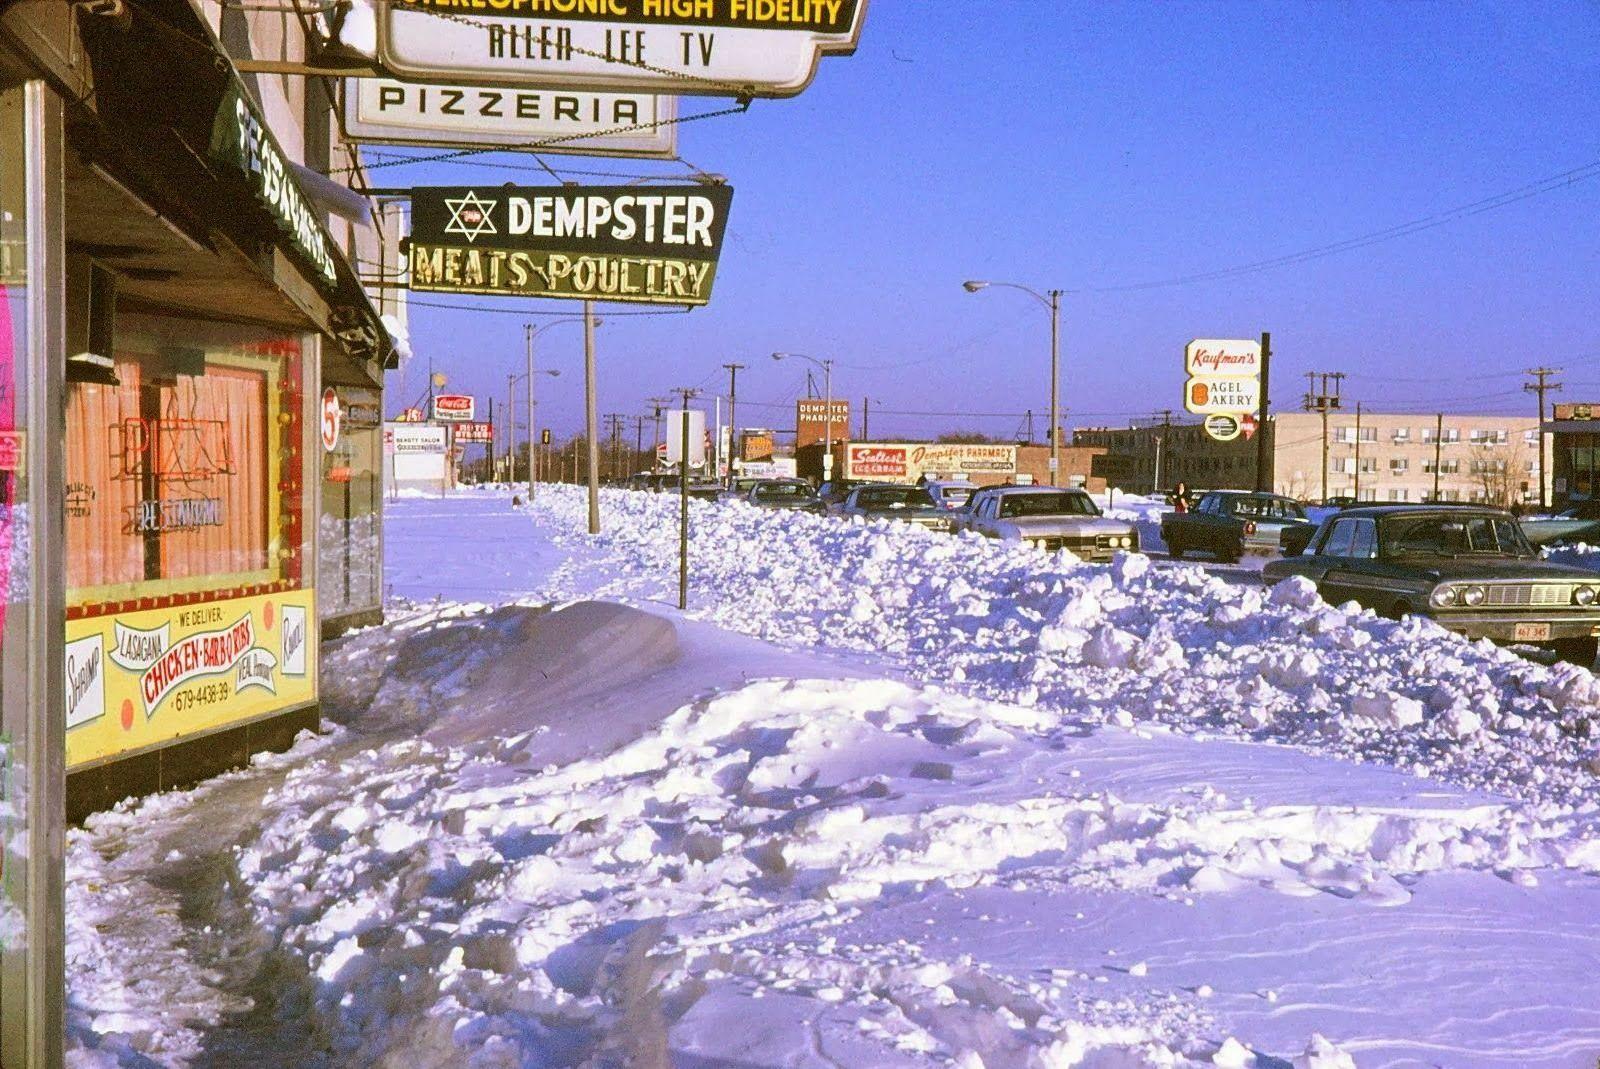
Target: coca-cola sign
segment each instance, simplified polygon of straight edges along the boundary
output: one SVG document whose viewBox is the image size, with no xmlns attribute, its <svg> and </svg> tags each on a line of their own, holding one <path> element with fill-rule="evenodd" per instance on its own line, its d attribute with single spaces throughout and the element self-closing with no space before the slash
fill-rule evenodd
<svg viewBox="0 0 1600 1069">
<path fill-rule="evenodd" d="M 474 397 L 467 395 L 454 395 L 440 394 L 433 398 L 433 419 L 442 422 L 470 422 L 474 421 L 475 404 Z"/>
</svg>

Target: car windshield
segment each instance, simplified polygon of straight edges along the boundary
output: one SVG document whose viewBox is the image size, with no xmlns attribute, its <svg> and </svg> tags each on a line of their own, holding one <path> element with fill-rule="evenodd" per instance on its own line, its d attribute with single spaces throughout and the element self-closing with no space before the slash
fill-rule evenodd
<svg viewBox="0 0 1600 1069">
<path fill-rule="evenodd" d="M 758 500 L 777 500 L 811 496 L 811 491 L 808 485 L 801 483 L 774 483 L 759 484 L 753 489 L 754 497 Z"/>
<path fill-rule="evenodd" d="M 763 480 L 757 479 L 744 479 L 742 478 L 735 481 L 734 487 L 737 492 L 743 493 L 747 493 L 759 484 Z"/>
<path fill-rule="evenodd" d="M 1040 492 L 1042 493 L 1008 494 L 1001 498 L 999 511 L 1000 517 L 1011 518 L 1070 515 L 1094 516 L 1099 514 L 1099 510 L 1086 494 L 1074 493 Z"/>
<path fill-rule="evenodd" d="M 906 487 L 888 487 L 864 489 L 858 492 L 856 500 L 859 507 L 869 510 L 880 510 L 931 507 L 934 503 L 926 490 L 920 487 L 910 486 Z"/>
<path fill-rule="evenodd" d="M 1531 557 L 1534 553 L 1522 534 L 1516 521 L 1508 516 L 1479 514 L 1475 515 L 1434 515 L 1393 517 L 1382 522 L 1380 539 L 1385 553 L 1392 555 L 1418 554 L 1443 556 L 1484 555 Z"/>
<path fill-rule="evenodd" d="M 1277 498 L 1238 497 L 1234 499 L 1232 512 L 1236 516 L 1254 519 L 1281 520 L 1305 520 L 1305 514 L 1299 504 L 1289 499 Z"/>
<path fill-rule="evenodd" d="M 972 489 L 965 487 L 946 487 L 940 489 L 940 497 L 946 502 L 958 507 L 966 502 L 972 494 Z"/>
</svg>

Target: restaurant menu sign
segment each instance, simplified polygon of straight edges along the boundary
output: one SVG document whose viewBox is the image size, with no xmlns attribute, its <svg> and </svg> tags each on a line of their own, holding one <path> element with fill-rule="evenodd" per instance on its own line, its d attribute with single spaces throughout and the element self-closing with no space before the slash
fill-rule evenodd
<svg viewBox="0 0 1600 1069">
<path fill-rule="evenodd" d="M 311 590 L 293 590 L 191 606 L 138 611 L 68 621 L 65 648 L 67 766 L 71 768 L 309 704 L 317 700 L 316 661 L 312 648 L 316 601 Z"/>
<path fill-rule="evenodd" d="M 408 243 L 411 290 L 696 305 L 709 302 L 733 190 L 723 185 L 675 187 L 420 187 L 412 190 L 412 232 Z"/>
<path fill-rule="evenodd" d="M 386 79 L 352 78 L 344 82 L 345 137 L 352 142 L 436 147 L 491 146 L 531 149 L 558 154 L 611 155 L 635 158 L 673 158 L 676 154 L 676 98 L 639 93 L 601 93 L 544 89 L 413 84 Z"/>
<path fill-rule="evenodd" d="M 923 477 L 959 478 L 980 475 L 1013 476 L 1017 470 L 1017 447 L 1013 445 L 954 443 L 853 443 L 847 447 L 844 477 L 848 479 L 869 479 L 879 481 L 914 482 Z"/>
<path fill-rule="evenodd" d="M 783 97 L 798 94 L 811 82 L 821 56 L 855 52 L 867 0 L 383 0 L 378 9 L 378 56 L 385 69 L 406 80 L 750 97 Z"/>
</svg>

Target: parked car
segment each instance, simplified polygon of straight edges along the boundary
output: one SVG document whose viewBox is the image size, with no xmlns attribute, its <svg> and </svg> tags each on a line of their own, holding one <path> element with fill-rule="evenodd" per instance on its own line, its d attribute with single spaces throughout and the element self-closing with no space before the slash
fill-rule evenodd
<svg viewBox="0 0 1600 1069">
<path fill-rule="evenodd" d="M 724 489 L 723 485 L 717 481 L 700 478 L 691 478 L 687 490 L 687 496 L 700 500 L 713 501 L 718 500 Z M 671 491 L 677 492 L 678 488 L 675 483 Z"/>
<path fill-rule="evenodd" d="M 959 510 L 979 487 L 967 480 L 930 480 L 923 485 L 937 505 L 948 510 Z"/>
<path fill-rule="evenodd" d="M 867 519 L 888 519 L 905 521 L 936 530 L 951 531 L 952 523 L 948 510 L 939 507 L 923 487 L 898 484 L 864 484 L 853 489 L 835 513 L 842 516 L 857 516 Z"/>
<path fill-rule="evenodd" d="M 1312 580 L 1325 600 L 1336 605 L 1350 600 L 1386 616 L 1422 615 L 1467 638 L 1547 646 L 1565 661 L 1592 666 L 1600 641 L 1600 576 L 1597 572 L 1540 560 L 1510 513 L 1481 506 L 1390 505 L 1352 508 L 1326 520 L 1304 555 L 1268 563 L 1262 573 L 1269 586 L 1295 575 Z"/>
<path fill-rule="evenodd" d="M 832 513 L 837 513 L 852 490 L 856 487 L 864 484 L 863 480 L 850 480 L 837 479 L 823 482 L 818 490 L 818 494 L 823 503 L 825 511 Z"/>
<path fill-rule="evenodd" d="M 1355 496 L 1341 495 L 1327 497 L 1321 504 L 1326 508 L 1341 509 L 1355 507 L 1360 504 Z"/>
<path fill-rule="evenodd" d="M 1262 492 L 1232 491 L 1209 491 L 1189 512 L 1164 514 L 1161 527 L 1162 537 L 1172 557 L 1179 558 L 1190 551 L 1208 551 L 1225 561 L 1237 561 L 1247 553 L 1257 553 L 1293 555 L 1302 551 L 1316 530 L 1299 504 L 1291 498 Z"/>
<path fill-rule="evenodd" d="M 1590 500 L 1577 503 L 1550 517 L 1524 518 L 1520 522 L 1524 534 L 1533 545 L 1540 546 L 1579 541 L 1600 541 L 1600 500 Z"/>
<path fill-rule="evenodd" d="M 1005 488 L 1001 486 L 984 486 L 975 490 L 961 507 L 951 511 L 952 530 L 958 532 L 971 529 L 971 522 L 985 497 Z"/>
<path fill-rule="evenodd" d="M 747 500 L 751 489 L 757 484 L 767 480 L 763 477 L 738 477 L 734 478 L 728 488 L 722 493 L 722 500 Z"/>
<path fill-rule="evenodd" d="M 800 479 L 767 479 L 756 481 L 748 492 L 746 499 L 750 504 L 763 508 L 802 511 L 820 514 L 823 510 L 822 500 L 808 482 Z"/>
<path fill-rule="evenodd" d="M 1020 541 L 1051 552 L 1064 548 L 1085 559 L 1100 561 L 1110 560 L 1116 552 L 1138 550 L 1138 530 L 1129 522 L 1106 518 L 1088 494 L 1080 490 L 1028 486 L 997 488 L 981 496 L 976 512 L 966 520 L 966 529 L 985 536 L 1007 541 Z"/>
<path fill-rule="evenodd" d="M 628 477 L 625 481 L 624 485 L 626 489 L 633 490 L 646 490 L 650 488 L 650 483 L 653 477 L 652 473 L 644 472 L 646 473 L 637 473 Z"/>
</svg>

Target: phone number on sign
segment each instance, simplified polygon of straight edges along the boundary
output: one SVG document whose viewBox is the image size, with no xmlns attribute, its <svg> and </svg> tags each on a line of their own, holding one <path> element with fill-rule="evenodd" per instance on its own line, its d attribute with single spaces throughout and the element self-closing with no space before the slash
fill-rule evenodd
<svg viewBox="0 0 1600 1069">
<path fill-rule="evenodd" d="M 224 701 L 230 697 L 232 692 L 230 684 L 226 682 L 215 682 L 180 691 L 174 696 L 173 707 L 175 712 L 183 712 L 199 706 L 215 704 Z"/>
</svg>

